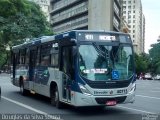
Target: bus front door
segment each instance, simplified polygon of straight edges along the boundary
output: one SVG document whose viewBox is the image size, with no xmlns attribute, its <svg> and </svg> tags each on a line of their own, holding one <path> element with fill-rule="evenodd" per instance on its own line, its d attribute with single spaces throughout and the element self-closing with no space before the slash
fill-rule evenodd
<svg viewBox="0 0 160 120">
<path fill-rule="evenodd" d="M 72 75 L 72 70 L 71 70 L 73 62 L 71 61 L 73 61 L 72 52 L 72 47 L 70 46 L 66 46 L 64 47 L 63 45 L 62 50 L 62 55 L 61 59 L 62 63 L 62 68 L 61 68 L 63 73 L 62 74 L 62 96 L 63 100 L 65 100 L 67 102 L 71 102 L 71 88 L 72 80 L 71 73 Z"/>
</svg>

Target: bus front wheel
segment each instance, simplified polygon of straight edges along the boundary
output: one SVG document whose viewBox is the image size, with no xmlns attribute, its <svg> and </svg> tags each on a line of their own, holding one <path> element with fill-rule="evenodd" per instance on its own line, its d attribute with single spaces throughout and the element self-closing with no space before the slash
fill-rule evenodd
<svg viewBox="0 0 160 120">
<path fill-rule="evenodd" d="M 62 104 L 59 100 L 59 96 L 58 87 L 56 85 L 55 89 L 52 89 L 51 92 L 51 104 L 55 106 L 60 109 L 61 107 L 62 109 Z"/>
</svg>

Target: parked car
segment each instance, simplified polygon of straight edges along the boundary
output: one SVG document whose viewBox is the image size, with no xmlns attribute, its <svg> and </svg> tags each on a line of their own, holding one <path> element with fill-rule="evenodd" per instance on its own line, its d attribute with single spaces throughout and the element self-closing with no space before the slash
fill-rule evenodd
<svg viewBox="0 0 160 120">
<path fill-rule="evenodd" d="M 144 75 L 144 79 L 151 80 L 153 79 L 151 74 L 149 73 L 147 73 Z"/>
<path fill-rule="evenodd" d="M 160 80 L 160 74 L 159 74 L 155 76 L 154 79 L 156 80 Z"/>
</svg>

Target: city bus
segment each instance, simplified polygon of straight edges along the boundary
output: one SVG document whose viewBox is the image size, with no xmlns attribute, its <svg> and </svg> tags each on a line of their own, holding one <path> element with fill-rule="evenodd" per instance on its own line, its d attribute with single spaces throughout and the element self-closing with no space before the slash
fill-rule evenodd
<svg viewBox="0 0 160 120">
<path fill-rule="evenodd" d="M 129 34 L 119 32 L 115 32 L 80 30 L 74 30 L 55 35 L 43 37 L 34 39 L 30 41 L 13 47 L 11 52 L 12 56 L 12 81 L 13 85 L 20 87 L 20 91 L 22 95 L 25 95 L 29 92 L 33 94 L 39 94 L 50 98 L 51 104 L 59 108 L 63 107 L 64 103 L 77 107 L 86 106 L 113 106 L 117 104 L 128 103 L 133 103 L 135 99 L 136 80 L 135 73 L 134 54 L 133 49 L 133 45 Z"/>
</svg>

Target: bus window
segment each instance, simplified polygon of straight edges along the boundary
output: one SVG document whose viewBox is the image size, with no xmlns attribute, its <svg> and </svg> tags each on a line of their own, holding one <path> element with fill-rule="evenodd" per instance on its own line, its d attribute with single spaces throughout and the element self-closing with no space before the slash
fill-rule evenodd
<svg viewBox="0 0 160 120">
<path fill-rule="evenodd" d="M 22 49 L 21 51 L 20 49 L 20 64 L 25 64 L 25 59 L 26 53 L 26 49 Z"/>
<path fill-rule="evenodd" d="M 48 66 L 50 62 L 49 63 L 50 58 L 49 60 L 49 55 L 42 55 L 41 58 L 41 65 L 44 66 Z"/>
<path fill-rule="evenodd" d="M 56 68 L 58 67 L 58 53 L 55 53 L 51 55 L 51 65 Z"/>
<path fill-rule="evenodd" d="M 50 59 L 51 57 L 50 53 L 51 47 L 51 45 L 49 44 L 45 44 L 47 45 L 43 45 L 41 48 L 41 60 L 40 61 L 41 65 L 47 66 L 50 65 L 51 61 Z"/>
<path fill-rule="evenodd" d="M 72 65 L 73 67 L 72 63 L 73 64 L 72 49 L 72 47 L 63 47 L 62 58 L 62 63 L 63 67 L 62 65 L 62 71 L 67 74 L 71 77 L 73 76 L 72 73 L 73 75 Z"/>
</svg>

